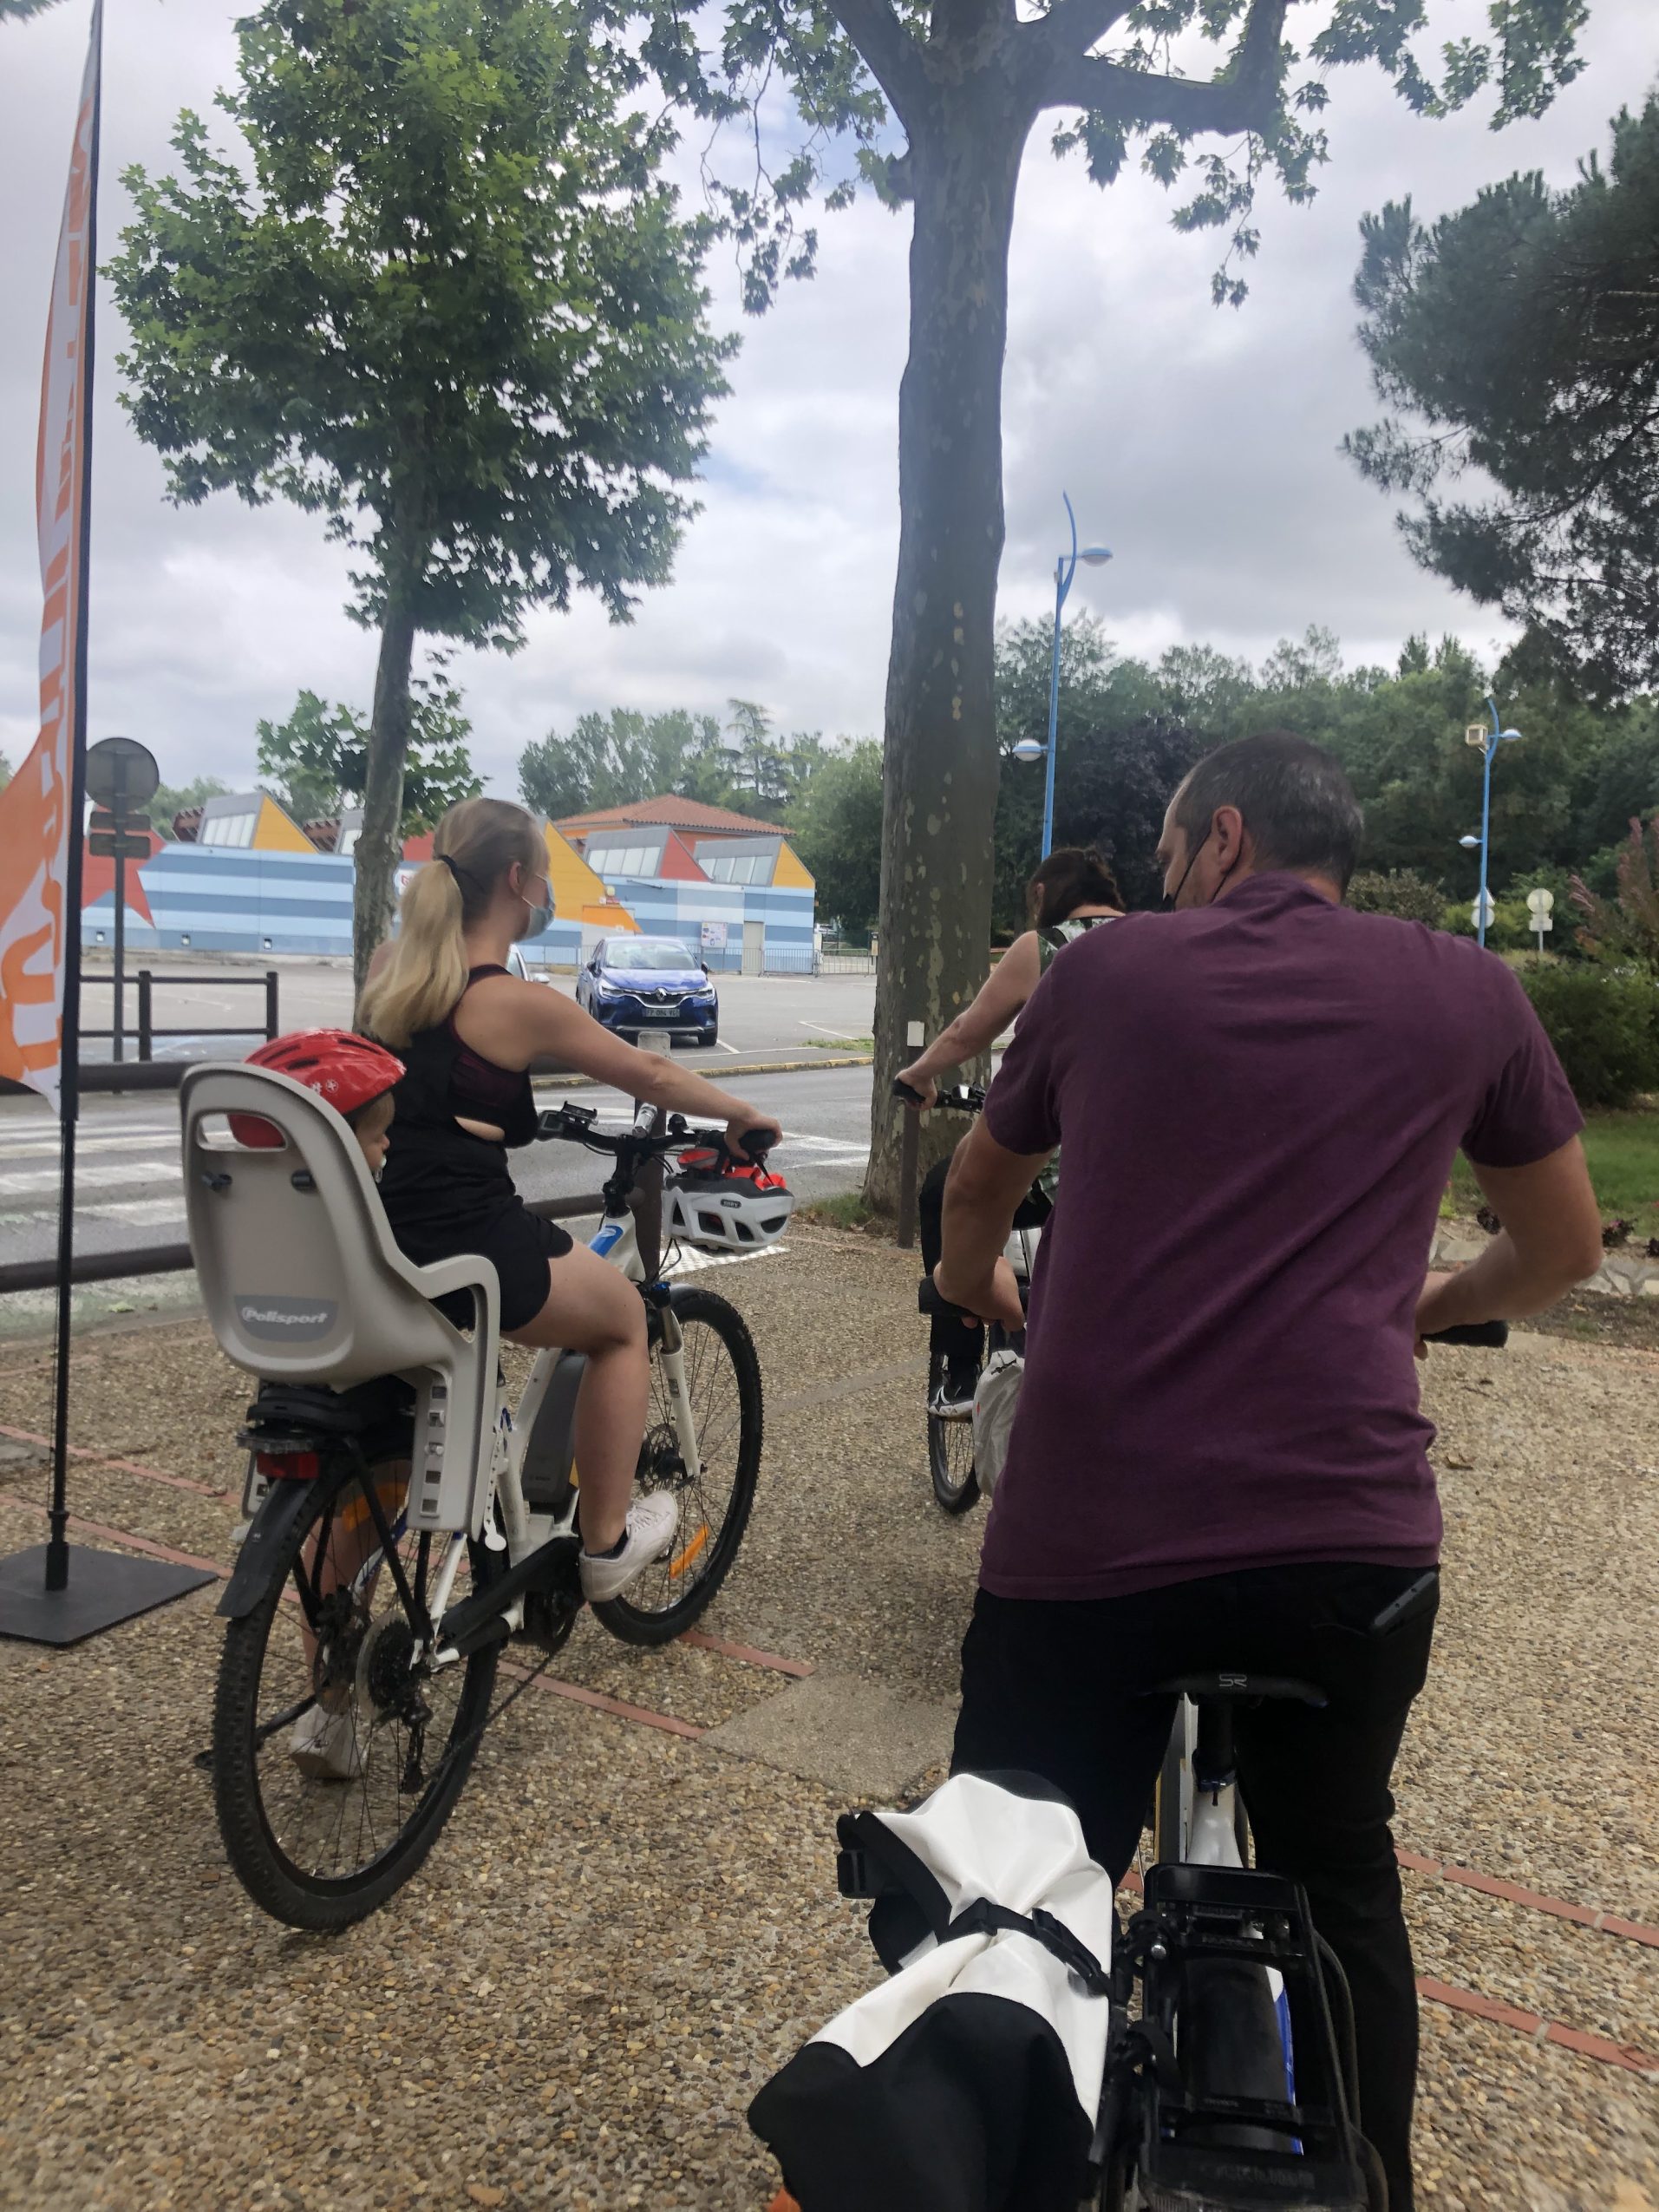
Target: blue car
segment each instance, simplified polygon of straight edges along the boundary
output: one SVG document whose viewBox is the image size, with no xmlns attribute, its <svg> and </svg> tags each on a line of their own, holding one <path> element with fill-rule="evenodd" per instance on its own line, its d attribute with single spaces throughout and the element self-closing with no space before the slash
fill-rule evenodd
<svg viewBox="0 0 1659 2212">
<path fill-rule="evenodd" d="M 606 1028 L 637 1040 L 643 1031 L 666 1031 L 676 1044 L 715 1045 L 718 1035 L 718 997 L 702 963 L 679 940 L 628 934 L 600 940 L 578 976 L 576 1001 Z"/>
</svg>

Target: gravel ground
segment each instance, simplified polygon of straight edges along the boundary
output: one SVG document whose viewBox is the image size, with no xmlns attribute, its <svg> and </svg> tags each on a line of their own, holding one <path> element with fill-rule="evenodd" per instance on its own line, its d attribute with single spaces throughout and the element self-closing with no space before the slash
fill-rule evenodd
<svg viewBox="0 0 1659 2212">
<path fill-rule="evenodd" d="M 776 2179 L 742 2120 L 757 2084 L 875 1972 L 857 1911 L 833 1898 L 833 1817 L 846 1801 L 816 1783 L 547 1695 L 526 1693 L 491 1733 L 450 1827 L 416 1881 L 371 1922 L 330 1940 L 295 1936 L 263 1918 L 226 1872 L 196 1752 L 204 1740 L 219 1637 L 212 1589 L 68 1653 L 0 1644 L 8 1725 L 0 1735 L 0 1848 L 13 1877 L 0 1903 L 0 2208 L 317 2208 L 678 2206 L 759 2212 Z M 1436 1665 L 1401 1760 L 1400 1837 L 1417 1851 L 1659 1922 L 1659 1843 L 1645 1800 L 1659 1711 L 1653 1677 L 1659 1506 L 1653 1353 L 1567 1336 L 1519 1336 L 1509 1356 L 1438 1351 L 1426 1371 L 1448 1523 L 1447 1598 Z M 858 1236 L 802 1231 L 784 1256 L 706 1278 L 748 1315 L 767 1380 L 767 1453 L 752 1531 L 708 1628 L 918 1700 L 950 1698 L 983 1517 L 939 1515 L 924 1477 L 914 1260 Z M 1659 2212 L 1659 2089 L 1633 2075 L 1426 2005 L 1420 2161 L 1427 2212 Z M 194 1324 L 88 1338 L 75 1361 L 76 1443 L 229 1489 L 207 1498 L 83 1460 L 72 1476 L 76 1512 L 210 1557 L 226 1557 L 242 1473 L 232 1440 L 248 1388 Z M 1659 1953 L 1414 1873 L 1407 1882 L 1421 1971 L 1612 2039 L 1659 2049 Z M 554 1672 L 708 1729 L 787 1688 L 787 1679 L 700 1649 L 627 1651 L 585 1619 Z M 42 1430 L 49 1374 L 17 1345 L 0 1359 L 0 1423 Z M 4 1502 L 43 1492 L 39 1465 L 0 1467 L 0 1547 L 39 1541 L 40 1523 Z"/>
</svg>

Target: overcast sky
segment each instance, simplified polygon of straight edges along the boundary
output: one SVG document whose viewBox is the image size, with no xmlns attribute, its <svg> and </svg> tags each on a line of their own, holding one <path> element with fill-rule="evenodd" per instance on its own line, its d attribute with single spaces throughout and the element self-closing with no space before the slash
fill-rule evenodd
<svg viewBox="0 0 1659 2212">
<path fill-rule="evenodd" d="M 1391 659 L 1409 632 L 1455 630 L 1483 652 L 1500 637 L 1491 618 L 1419 572 L 1397 543 L 1390 507 L 1337 452 L 1342 433 L 1375 415 L 1349 300 L 1360 215 L 1406 192 L 1429 218 L 1519 167 L 1566 183 L 1621 102 L 1639 102 L 1659 71 L 1659 15 L 1649 0 L 1592 0 L 1587 69 L 1544 121 L 1492 134 L 1480 112 L 1436 123 L 1413 120 L 1374 71 L 1338 72 L 1327 120 L 1334 154 L 1310 209 L 1264 195 L 1251 299 L 1237 312 L 1209 304 L 1216 237 L 1178 237 L 1165 194 L 1136 174 L 1102 194 L 1074 157 L 1056 163 L 1042 123 L 1028 151 L 1014 244 L 1004 419 L 1007 531 L 1000 607 L 1012 617 L 1045 609 L 1069 489 L 1085 535 L 1114 548 L 1109 567 L 1081 571 L 1071 606 L 1094 608 L 1129 651 L 1201 639 L 1254 657 L 1316 622 L 1336 631 L 1350 659 Z M 897 531 L 896 395 L 905 355 L 906 220 L 867 202 L 821 221 L 820 272 L 757 324 L 740 316 L 728 266 L 713 270 L 717 317 L 744 338 L 714 431 L 700 515 L 684 538 L 673 581 L 620 629 L 591 604 L 534 618 L 518 656 L 458 655 L 480 773 L 511 794 L 522 744 L 592 707 L 722 709 L 731 694 L 761 700 L 786 728 L 878 733 Z M 284 714 L 302 685 L 367 709 L 375 641 L 343 616 L 345 560 L 313 520 L 279 504 L 252 511 L 225 494 L 193 511 L 165 504 L 160 461 L 134 439 L 115 402 L 121 323 L 105 291 L 98 336 L 89 733 L 141 738 L 174 783 L 208 772 L 236 786 L 252 782 L 256 720 Z M 16 764 L 34 741 L 39 605 L 32 484 L 42 329 L 87 23 L 85 0 L 72 1 L 0 32 L 0 747 Z M 134 160 L 157 167 L 179 108 L 203 110 L 233 74 L 235 6 L 220 0 L 118 0 L 107 21 L 102 247 L 107 256 L 128 212 L 119 172 Z M 1440 0 L 1435 28 L 1447 35 L 1483 28 L 1485 0 Z"/>
</svg>

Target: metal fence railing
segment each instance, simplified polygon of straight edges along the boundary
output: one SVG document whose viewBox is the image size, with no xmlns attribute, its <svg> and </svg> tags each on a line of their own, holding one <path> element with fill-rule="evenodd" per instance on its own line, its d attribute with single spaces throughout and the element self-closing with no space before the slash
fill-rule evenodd
<svg viewBox="0 0 1659 2212">
<path fill-rule="evenodd" d="M 140 1062 L 153 1060 L 154 1039 L 187 1037 L 258 1035 L 260 1024 L 210 1025 L 193 1024 L 180 1027 L 156 1027 L 153 1017 L 153 993 L 158 979 L 151 970 L 141 969 L 137 972 L 138 1002 L 138 1056 Z M 280 1034 L 279 997 L 279 971 L 268 971 L 258 976 L 239 976 L 218 973 L 210 977 L 180 977 L 167 973 L 159 978 L 163 986 L 186 984 L 264 988 L 263 1030 L 267 1041 Z"/>
</svg>

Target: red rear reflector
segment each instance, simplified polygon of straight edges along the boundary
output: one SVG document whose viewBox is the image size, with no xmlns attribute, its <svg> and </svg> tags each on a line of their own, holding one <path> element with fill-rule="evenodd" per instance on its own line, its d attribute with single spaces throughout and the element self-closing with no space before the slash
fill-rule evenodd
<svg viewBox="0 0 1659 2212">
<path fill-rule="evenodd" d="M 318 1478 L 321 1471 L 321 1456 L 314 1451 L 279 1453 L 256 1452 L 256 1464 L 259 1472 L 270 1480 L 309 1482 Z"/>
</svg>

